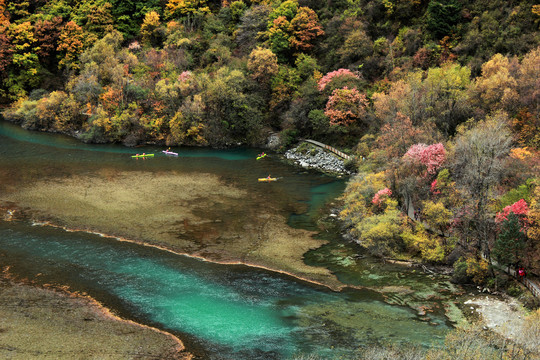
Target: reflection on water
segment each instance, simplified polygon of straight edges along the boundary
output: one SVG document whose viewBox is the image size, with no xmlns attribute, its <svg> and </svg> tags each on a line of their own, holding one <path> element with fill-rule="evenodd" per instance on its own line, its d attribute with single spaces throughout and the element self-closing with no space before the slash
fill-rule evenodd
<svg viewBox="0 0 540 360">
<path fill-rule="evenodd" d="M 350 355 L 358 347 L 386 341 L 429 345 L 440 340 L 449 327 L 440 300 L 433 300 L 433 294 L 444 298 L 446 282 L 385 267 L 373 268 L 369 261 L 356 261 L 354 248 L 340 243 L 334 230 L 322 233 L 331 243 L 306 255 L 306 261 L 313 265 L 330 267 L 346 283 L 373 287 L 389 285 L 409 289 L 409 293 L 398 290 L 394 293 L 348 289 L 338 293 L 300 282 L 291 278 L 244 266 L 218 265 L 154 249 L 83 233 L 15 223 L 2 223 L 0 227 L 0 266 L 10 265 L 13 273 L 22 278 L 34 279 L 38 282 L 69 286 L 73 290 L 87 293 L 124 316 L 174 332 L 187 341 L 188 348 L 210 359 L 283 359 L 299 353 L 317 353 L 327 358 Z M 217 151 L 209 149 L 173 149 L 181 155 L 173 158 L 161 154 L 157 146 L 131 149 L 115 145 L 87 145 L 63 136 L 27 132 L 12 125 L 0 122 L 0 197 L 20 185 L 67 175 L 93 174 L 103 169 L 142 170 L 158 175 L 163 171 L 211 173 L 251 194 L 245 202 L 251 207 L 271 205 L 290 217 L 289 224 L 294 227 L 316 229 L 314 219 L 324 203 L 338 196 L 344 186 L 344 181 L 311 172 L 300 171 L 270 157 L 256 162 L 257 149 Z M 261 186 L 255 179 L 270 174 L 282 178 L 278 182 Z M 145 160 L 132 159 L 129 155 L 136 152 L 156 153 L 156 158 Z M 434 311 L 420 317 L 417 310 L 428 303 Z"/>
</svg>

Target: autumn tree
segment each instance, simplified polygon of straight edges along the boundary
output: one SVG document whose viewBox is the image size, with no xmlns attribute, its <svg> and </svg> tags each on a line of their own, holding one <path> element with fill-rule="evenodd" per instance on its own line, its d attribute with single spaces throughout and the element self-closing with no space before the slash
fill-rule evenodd
<svg viewBox="0 0 540 360">
<path fill-rule="evenodd" d="M 386 182 L 386 177 L 384 172 L 380 172 L 378 173 L 359 173 L 349 181 L 343 195 L 344 205 L 343 209 L 340 215 L 347 225 L 353 227 L 365 217 L 369 216 L 373 213 L 371 208 L 373 199 L 379 190 L 387 187 Z"/>
<path fill-rule="evenodd" d="M 30 22 L 23 22 L 19 24 L 10 24 L 8 30 L 8 35 L 11 41 L 12 51 L 5 51 L 8 56 L 11 55 L 11 65 L 13 69 L 4 81 L 10 95 L 14 99 L 24 96 L 28 86 L 35 86 L 39 83 L 41 67 L 39 63 L 37 41 L 34 33 L 34 29 Z"/>
<path fill-rule="evenodd" d="M 115 8 L 111 2 L 115 0 L 101 0 L 99 1 L 88 1 L 78 2 L 76 6 L 73 10 L 70 19 L 82 27 L 85 33 L 87 43 L 92 43 L 102 37 L 107 33 L 113 31 L 117 27 L 121 27 L 122 19 L 117 18 L 122 16 L 117 12 L 122 11 L 123 7 L 127 5 L 133 0 L 127 0 L 122 4 L 116 4 Z M 135 21 L 135 14 L 131 10 L 129 21 Z"/>
<path fill-rule="evenodd" d="M 446 159 L 446 151 L 442 143 L 438 143 L 430 145 L 422 144 L 416 144 L 410 147 L 408 151 L 405 153 L 404 158 L 405 160 L 415 162 L 422 165 L 426 167 L 427 174 L 435 174 L 436 172 L 442 165 Z"/>
<path fill-rule="evenodd" d="M 329 72 L 322 77 L 318 81 L 318 87 L 319 91 L 324 91 L 331 83 L 336 81 L 336 80 L 345 78 L 346 79 L 359 79 L 359 74 L 355 73 L 348 69 L 341 68 L 337 70 Z"/>
<path fill-rule="evenodd" d="M 527 219 L 528 221 L 527 235 L 528 239 L 527 248 L 527 258 L 529 266 L 535 271 L 540 271 L 540 198 L 540 187 L 537 182 L 532 191 L 530 203 L 530 208 Z"/>
<path fill-rule="evenodd" d="M 12 62 L 13 48 L 10 37 L 6 34 L 9 28 L 9 22 L 7 18 L 3 13 L 2 7 L 0 7 L 0 83 L 6 78 L 8 73 L 7 71 L 8 67 Z M 3 89 L 0 89 L 0 95 L 3 95 Z M 0 4 L 2 4 L 3 0 L 0 0 Z"/>
<path fill-rule="evenodd" d="M 153 11 L 146 14 L 141 27 L 140 33 L 142 37 L 142 43 L 153 46 L 157 46 L 159 42 L 159 35 L 158 30 L 160 26 L 160 17 L 158 13 Z"/>
<path fill-rule="evenodd" d="M 9 14 L 7 10 L 6 4 L 6 0 L 0 0 L 0 26 L 8 26 L 9 24 Z"/>
<path fill-rule="evenodd" d="M 355 230 L 359 240 L 360 245 L 364 246 L 372 253 L 379 256 L 388 256 L 400 252 L 404 250 L 404 245 L 402 235 L 406 225 L 405 218 L 397 208 L 397 201 L 393 200 L 387 200 L 392 202 L 383 213 L 364 218 L 361 222 L 356 225 Z"/>
<path fill-rule="evenodd" d="M 540 46 L 527 53 L 522 59 L 517 76 L 519 99 L 519 104 L 522 109 L 526 109 L 536 117 L 536 123 L 538 128 L 540 113 L 540 87 L 540 66 L 537 65 L 540 63 Z M 538 135 L 538 130 L 535 131 Z"/>
<path fill-rule="evenodd" d="M 313 41 L 318 37 L 324 35 L 324 34 L 317 15 L 313 10 L 307 7 L 300 7 L 297 12 L 295 17 L 291 20 L 290 24 L 292 32 L 292 36 L 290 40 L 291 46 L 298 51 L 310 51 L 313 47 Z"/>
<path fill-rule="evenodd" d="M 182 105 L 174 116 L 169 120 L 170 135 L 167 140 L 167 145 L 207 145 L 207 141 L 204 137 L 205 131 L 206 129 L 204 117 L 204 104 L 200 95 L 194 95 L 185 99 Z"/>
<path fill-rule="evenodd" d="M 35 36 L 37 40 L 37 47 L 39 48 L 36 52 L 42 64 L 47 65 L 55 64 L 62 19 L 61 17 L 56 17 L 50 20 L 40 20 L 36 22 L 34 26 Z"/>
<path fill-rule="evenodd" d="M 527 203 L 524 199 L 520 199 L 514 203 L 505 207 L 503 211 L 496 213 L 496 222 L 500 223 L 508 220 L 508 215 L 512 214 L 516 215 L 524 224 L 524 228 L 528 220 L 525 218 L 529 211 L 529 208 Z"/>
<path fill-rule="evenodd" d="M 470 70 L 457 64 L 446 64 L 441 67 L 429 69 L 425 77 L 423 72 L 417 71 L 407 74 L 404 79 L 393 82 L 387 92 L 377 92 L 373 95 L 373 99 L 376 115 L 383 122 L 395 116 L 397 112 L 407 115 L 415 126 L 432 123 L 444 134 L 448 136 L 454 133 L 456 126 L 470 117 L 471 111 L 469 104 Z"/>
<path fill-rule="evenodd" d="M 330 96 L 326 105 L 325 114 L 330 120 L 330 125 L 341 125 L 348 126 L 353 124 L 362 119 L 366 113 L 366 109 L 369 105 L 366 96 L 354 88 L 352 89 L 345 87 L 341 89 L 335 89 Z"/>
<path fill-rule="evenodd" d="M 247 66 L 248 69 L 251 73 L 252 78 L 262 83 L 267 83 L 271 77 L 277 74 L 278 70 L 278 66 L 277 57 L 271 50 L 258 47 L 252 51 L 249 56 Z"/>
<path fill-rule="evenodd" d="M 299 7 L 297 0 L 286 0 L 270 13 L 269 18 L 267 35 L 269 39 L 270 47 L 281 62 L 286 62 L 292 55 L 294 51 L 306 51 L 312 49 L 314 40 L 318 37 L 324 34 L 316 13 L 311 9 L 307 7 Z"/>
<path fill-rule="evenodd" d="M 385 256 L 403 250 L 402 234 L 406 229 L 406 220 L 397 207 L 397 201 L 392 198 L 392 191 L 386 187 L 386 177 L 384 172 L 378 173 L 360 173 L 349 182 L 344 193 L 344 208 L 339 215 L 349 227 L 349 232 L 358 239 L 359 244 L 365 247 L 371 252 L 379 256 Z"/>
<path fill-rule="evenodd" d="M 500 54 L 496 54 L 488 61 L 482 65 L 482 75 L 476 79 L 473 90 L 476 98 L 479 103 L 485 111 L 502 110 L 510 111 L 515 110 L 518 101 L 519 95 L 517 91 L 517 81 L 515 78 L 513 69 L 518 66 L 517 59 L 510 59 Z"/>
<path fill-rule="evenodd" d="M 518 112 L 518 113 L 512 122 L 512 128 L 515 134 L 516 141 L 522 146 L 529 146 L 533 148 L 540 149 L 540 117 L 536 117 L 531 113 L 524 108 Z"/>
<path fill-rule="evenodd" d="M 86 31 L 90 33 L 95 34 L 96 39 L 104 35 L 109 32 L 113 31 L 114 17 L 113 19 L 112 11 L 113 5 L 108 2 L 100 4 L 99 3 L 89 4 L 90 8 L 88 12 L 85 17 L 85 23 L 83 27 Z"/>
<path fill-rule="evenodd" d="M 72 20 L 64 25 L 59 35 L 57 51 L 59 52 L 59 66 L 68 69 L 79 69 L 78 56 L 83 52 L 84 44 L 84 38 L 83 29 Z"/>
<path fill-rule="evenodd" d="M 468 119 L 472 113 L 469 104 L 469 93 L 471 72 L 468 67 L 456 64 L 448 63 L 436 68 L 432 68 L 428 70 L 426 78 L 422 83 L 422 96 L 417 106 L 423 108 L 423 117 L 422 121 L 432 121 L 442 133 L 448 136 L 453 134 L 457 126 Z"/>
<path fill-rule="evenodd" d="M 506 113 L 498 113 L 468 129 L 461 130 L 456 140 L 454 157 L 452 166 L 454 177 L 457 183 L 467 194 L 471 202 L 470 207 L 473 212 L 470 217 L 471 223 L 471 229 L 476 235 L 476 248 L 489 258 L 489 249 L 488 244 L 493 230 L 493 226 L 487 210 L 491 189 L 499 183 L 503 175 L 503 166 L 512 142 L 507 123 L 508 119 Z"/>
<path fill-rule="evenodd" d="M 451 211 L 447 209 L 441 201 L 435 202 L 428 200 L 423 203 L 422 216 L 422 220 L 424 220 L 431 229 L 442 234 L 445 234 L 451 224 L 451 222 L 453 219 L 453 215 Z"/>
<path fill-rule="evenodd" d="M 187 29 L 191 31 L 198 25 L 201 18 L 205 14 L 210 13 L 210 10 L 206 3 L 206 0 L 169 0 L 166 6 L 170 18 L 182 18 Z"/>
<path fill-rule="evenodd" d="M 285 16 L 280 16 L 273 20 L 272 25 L 268 30 L 268 34 L 271 50 L 277 55 L 280 62 L 286 62 L 291 55 L 289 42 L 290 38 L 289 30 L 290 26 L 290 22 L 286 18 Z"/>
<path fill-rule="evenodd" d="M 402 157 L 411 145 L 418 142 L 423 136 L 423 131 L 412 124 L 410 118 L 398 112 L 395 117 L 385 124 L 381 129 L 380 134 L 376 142 L 378 147 L 384 150 L 388 158 Z"/>
</svg>

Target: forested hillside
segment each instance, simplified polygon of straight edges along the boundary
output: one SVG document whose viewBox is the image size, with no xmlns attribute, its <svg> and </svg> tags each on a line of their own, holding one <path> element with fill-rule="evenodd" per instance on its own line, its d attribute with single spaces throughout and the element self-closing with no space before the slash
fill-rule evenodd
<svg viewBox="0 0 540 360">
<path fill-rule="evenodd" d="M 216 146 L 263 145 L 269 133 L 279 133 L 284 148 L 302 136 L 343 148 L 356 156 L 359 175 L 351 182 L 345 195 L 346 207 L 342 214 L 354 236 L 375 254 L 390 255 L 405 251 L 431 262 L 455 261 L 458 276 L 480 283 L 486 279 L 491 250 L 501 265 L 524 263 L 532 270 L 540 257 L 540 190 L 538 183 L 540 132 L 540 6 L 533 1 L 479 0 L 274 0 L 232 1 L 178 0 L 161 1 L 113 0 L 43 0 L 15 1 L 0 0 L 0 98 L 7 108 L 3 117 L 30 129 L 68 133 L 88 142 L 120 142 L 130 146 L 145 143 Z"/>
</svg>

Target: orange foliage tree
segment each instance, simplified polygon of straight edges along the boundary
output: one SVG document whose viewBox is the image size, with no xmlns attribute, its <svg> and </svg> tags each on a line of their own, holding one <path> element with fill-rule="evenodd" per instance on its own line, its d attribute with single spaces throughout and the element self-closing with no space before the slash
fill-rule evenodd
<svg viewBox="0 0 540 360">
<path fill-rule="evenodd" d="M 343 125 L 347 126 L 356 122 L 360 119 L 365 116 L 368 103 L 366 96 L 362 94 L 355 88 L 351 89 L 345 87 L 341 89 L 335 89 L 329 99 L 326 106 L 325 114 L 330 120 L 330 125 Z"/>
<path fill-rule="evenodd" d="M 307 51 L 312 49 L 314 45 L 312 44 L 313 40 L 320 36 L 324 35 L 324 34 L 317 15 L 313 10 L 307 7 L 300 7 L 295 17 L 291 20 L 290 25 L 292 32 L 292 36 L 289 41 L 295 50 L 303 51 Z"/>
<path fill-rule="evenodd" d="M 78 60 L 78 56 L 82 53 L 84 46 L 84 36 L 83 29 L 74 22 L 70 20 L 62 29 L 59 38 L 59 44 L 56 50 L 60 52 L 59 67 L 64 67 L 70 69 L 79 69 Z"/>
</svg>

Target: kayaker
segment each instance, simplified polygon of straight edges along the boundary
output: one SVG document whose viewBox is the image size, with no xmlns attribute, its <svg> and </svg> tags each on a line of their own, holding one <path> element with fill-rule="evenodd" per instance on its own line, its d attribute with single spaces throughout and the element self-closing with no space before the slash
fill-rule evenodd
<svg viewBox="0 0 540 360">
<path fill-rule="evenodd" d="M 267 179 L 271 179 L 270 173 L 267 178 Z"/>
</svg>

